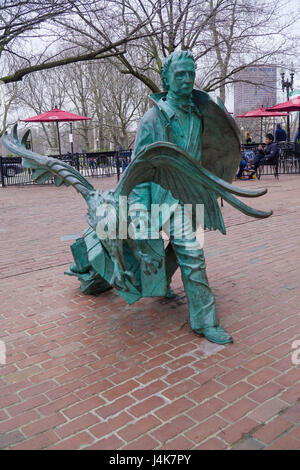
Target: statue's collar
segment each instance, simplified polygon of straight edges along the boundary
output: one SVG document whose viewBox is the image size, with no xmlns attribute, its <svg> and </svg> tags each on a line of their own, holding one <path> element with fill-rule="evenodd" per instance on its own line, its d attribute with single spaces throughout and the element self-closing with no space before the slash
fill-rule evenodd
<svg viewBox="0 0 300 470">
<path fill-rule="evenodd" d="M 193 89 L 192 93 L 192 97 L 193 101 L 197 103 L 205 94 L 206 98 L 210 96 L 205 92 L 201 90 L 195 89 Z M 159 92 L 161 93 L 157 93 L 150 95 L 150 99 L 156 103 L 158 103 L 161 99 L 165 99 L 167 95 L 167 92 Z"/>
<path fill-rule="evenodd" d="M 175 110 L 166 99 L 167 95 L 167 92 L 163 92 L 154 94 L 149 97 L 152 102 L 158 107 L 162 114 L 166 117 L 168 121 L 175 115 Z M 203 101 L 203 95 L 208 96 L 207 93 L 194 89 L 192 93 L 192 101 L 194 110 L 196 113 L 201 115 L 201 112 L 199 108 L 199 104 Z"/>
</svg>

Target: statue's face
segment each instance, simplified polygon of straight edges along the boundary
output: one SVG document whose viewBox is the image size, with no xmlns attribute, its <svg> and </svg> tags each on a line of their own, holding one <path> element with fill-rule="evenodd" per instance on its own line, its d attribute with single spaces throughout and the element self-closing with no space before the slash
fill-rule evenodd
<svg viewBox="0 0 300 470">
<path fill-rule="evenodd" d="M 185 58 L 178 60 L 174 61 L 171 65 L 168 73 L 168 77 L 169 91 L 181 97 L 188 97 L 192 92 L 195 79 L 195 68 L 194 61 L 190 58 Z"/>
</svg>

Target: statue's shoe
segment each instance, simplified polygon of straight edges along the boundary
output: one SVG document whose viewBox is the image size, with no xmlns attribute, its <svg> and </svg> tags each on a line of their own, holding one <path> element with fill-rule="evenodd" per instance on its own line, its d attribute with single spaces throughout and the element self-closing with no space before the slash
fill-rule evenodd
<svg viewBox="0 0 300 470">
<path fill-rule="evenodd" d="M 206 339 L 212 342 L 223 345 L 229 343 L 233 343 L 233 339 L 231 335 L 229 335 L 221 326 L 218 326 L 214 327 L 209 327 L 201 329 L 197 329 L 193 330 L 197 334 L 205 336 Z"/>
<path fill-rule="evenodd" d="M 72 262 L 70 265 L 70 271 L 77 274 L 78 273 L 79 273 L 77 266 L 75 262 Z"/>
</svg>

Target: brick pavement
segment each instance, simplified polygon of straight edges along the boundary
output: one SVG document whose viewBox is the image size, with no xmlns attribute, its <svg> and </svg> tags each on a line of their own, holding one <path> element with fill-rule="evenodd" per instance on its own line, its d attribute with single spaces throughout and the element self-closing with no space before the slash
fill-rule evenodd
<svg viewBox="0 0 300 470">
<path fill-rule="evenodd" d="M 278 182 L 271 177 L 264 177 L 261 182 L 243 181 L 235 184 L 248 187 L 269 187 L 269 194 L 250 203 L 257 208 L 275 210 L 272 219 L 257 221 L 235 211 L 225 203 L 222 209 L 228 230 L 226 237 L 216 232 L 206 233 L 205 251 L 211 287 L 215 293 L 222 324 L 234 337 L 235 343 L 227 347 L 215 345 L 193 334 L 188 323 L 187 305 L 178 272 L 172 285 L 178 295 L 176 300 L 144 299 L 129 307 L 115 292 L 110 291 L 98 297 L 81 295 L 77 279 L 64 276 L 63 272 L 71 260 L 70 239 L 85 228 L 85 203 L 75 192 L 67 188 L 29 187 L 0 189 L 1 212 L 0 231 L 1 244 L 0 253 L 0 340 L 5 342 L 7 350 L 7 365 L 0 365 L 0 449 L 300 449 L 300 365 L 292 365 L 292 342 L 299 339 L 300 286 L 299 240 L 300 225 L 300 176 L 281 176 Z M 99 188 L 115 186 L 115 179 L 92 181 Z"/>
</svg>

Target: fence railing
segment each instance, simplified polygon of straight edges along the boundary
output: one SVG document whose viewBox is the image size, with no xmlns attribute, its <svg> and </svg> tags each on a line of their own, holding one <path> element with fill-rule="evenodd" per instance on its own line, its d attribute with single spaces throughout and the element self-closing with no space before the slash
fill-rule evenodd
<svg viewBox="0 0 300 470">
<path fill-rule="evenodd" d="M 52 156 L 66 162 L 79 171 L 84 177 L 100 177 L 117 175 L 118 179 L 131 161 L 132 149 L 119 151 L 102 152 L 66 154 Z M 16 185 L 33 184 L 32 174 L 32 170 L 23 168 L 21 157 L 8 157 L 4 158 L 0 156 L 0 183 L 2 187 L 7 186 Z M 278 144 L 280 154 L 279 159 L 279 174 L 300 174 L 300 145 L 291 143 L 284 142 Z M 242 145 L 242 153 L 251 152 L 256 153 L 259 144 L 252 144 L 248 145 Z M 268 166 L 264 166 L 262 170 L 263 175 L 273 174 L 272 169 Z M 51 180 L 43 184 L 50 184 L 54 181 Z"/>
<path fill-rule="evenodd" d="M 117 175 L 119 180 L 120 175 L 124 172 L 131 160 L 132 150 L 127 150 L 106 152 L 78 153 L 72 155 L 71 153 L 60 155 L 53 155 L 52 157 L 62 160 L 74 167 L 85 177 L 100 177 Z M 0 182 L 2 186 L 33 184 L 32 173 L 32 169 L 27 169 L 22 166 L 22 157 L 0 157 Z M 43 184 L 51 184 L 54 180 L 50 180 Z"/>
<path fill-rule="evenodd" d="M 280 142 L 277 144 L 279 151 L 279 159 L 278 174 L 300 174 L 300 145 L 295 143 L 287 142 Z M 257 147 L 262 144 L 256 143 L 254 144 L 248 144 L 242 145 L 242 154 L 245 154 L 254 156 L 258 152 Z M 273 169 L 268 165 L 264 165 L 261 169 L 261 174 L 268 175 L 273 175 Z"/>
</svg>

